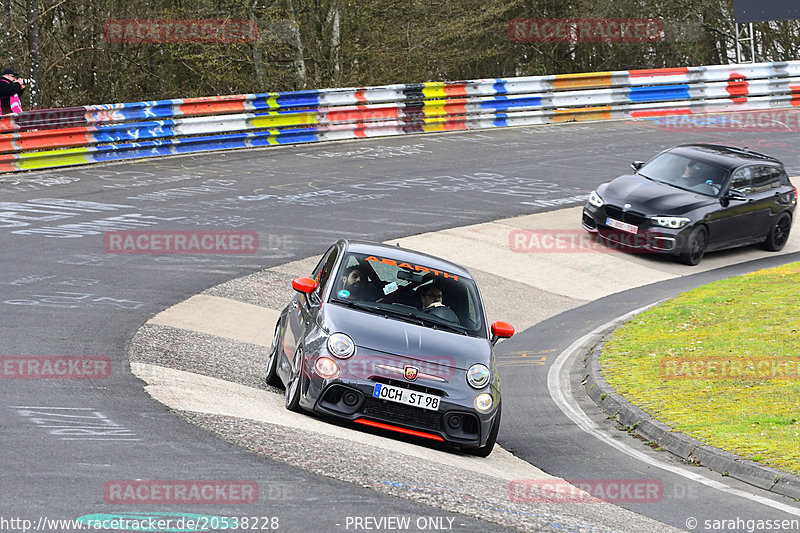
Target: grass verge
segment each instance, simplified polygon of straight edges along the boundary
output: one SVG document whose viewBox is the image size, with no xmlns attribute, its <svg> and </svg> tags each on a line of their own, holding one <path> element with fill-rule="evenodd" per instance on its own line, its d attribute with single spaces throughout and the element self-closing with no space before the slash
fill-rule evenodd
<svg viewBox="0 0 800 533">
<path fill-rule="evenodd" d="M 617 330 L 604 348 L 600 359 L 606 379 L 619 393 L 661 421 L 708 444 L 792 473 L 800 474 L 800 262 L 716 282 L 685 293 L 637 316 Z"/>
</svg>

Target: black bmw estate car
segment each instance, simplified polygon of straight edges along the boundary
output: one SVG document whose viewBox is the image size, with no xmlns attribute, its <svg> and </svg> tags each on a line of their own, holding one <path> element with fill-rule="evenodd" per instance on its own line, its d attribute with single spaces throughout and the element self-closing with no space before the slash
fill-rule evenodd
<svg viewBox="0 0 800 533">
<path fill-rule="evenodd" d="M 392 432 L 455 446 L 474 455 L 489 456 L 495 443 L 501 418 L 501 389 L 493 351 L 498 339 L 512 337 L 515 329 L 503 321 L 488 325 L 478 287 L 469 272 L 462 267 L 434 256 L 386 245 L 340 239 L 322 257 L 310 277 L 296 278 L 291 284 L 297 292 L 278 320 L 267 364 L 266 382 L 285 389 L 285 406 L 294 411 L 306 410 L 378 430 Z"/>
<path fill-rule="evenodd" d="M 633 174 L 621 176 L 600 186 L 591 193 L 583 210 L 582 225 L 588 231 L 599 234 L 609 244 L 626 250 L 673 254 L 682 262 L 689 265 L 698 265 L 706 252 L 759 243 L 772 252 L 782 249 L 788 240 L 797 199 L 797 189 L 792 186 L 782 163 L 772 157 L 747 149 L 711 144 L 691 144 L 674 147 L 661 153 L 646 163 L 636 161 L 632 164 Z"/>
</svg>

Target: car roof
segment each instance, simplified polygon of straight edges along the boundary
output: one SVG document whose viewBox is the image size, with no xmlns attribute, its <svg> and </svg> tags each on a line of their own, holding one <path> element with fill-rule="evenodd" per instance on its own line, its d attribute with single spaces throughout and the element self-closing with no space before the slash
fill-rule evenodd
<svg viewBox="0 0 800 533">
<path fill-rule="evenodd" d="M 711 144 L 704 144 L 703 143 L 682 145 L 671 148 L 666 152 L 676 153 L 698 159 L 724 167 L 728 169 L 733 169 L 746 164 L 759 163 L 777 165 L 781 165 L 781 162 L 775 158 L 752 150 L 730 146 Z"/>
<path fill-rule="evenodd" d="M 380 256 L 390 258 L 399 262 L 406 262 L 444 271 L 470 279 L 474 279 L 466 268 L 435 256 L 405 248 L 367 241 L 357 240 L 341 239 L 345 246 L 345 251 L 350 252 Z"/>
</svg>

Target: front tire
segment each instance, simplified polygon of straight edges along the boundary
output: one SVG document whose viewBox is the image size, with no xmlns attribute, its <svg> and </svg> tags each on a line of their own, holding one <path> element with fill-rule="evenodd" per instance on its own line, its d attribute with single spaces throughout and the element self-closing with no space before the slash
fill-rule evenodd
<svg viewBox="0 0 800 533">
<path fill-rule="evenodd" d="M 276 325 L 275 331 L 267 362 L 267 371 L 265 379 L 266 383 L 269 385 L 277 387 L 282 387 L 283 385 L 277 373 L 279 354 L 279 348 L 280 344 L 279 339 L 281 329 L 280 320 Z"/>
<path fill-rule="evenodd" d="M 704 256 L 708 243 L 708 234 L 707 229 L 703 226 L 698 226 L 691 231 L 688 238 L 688 250 L 679 255 L 679 261 L 684 264 L 691 266 L 694 266 L 700 263 Z"/>
<path fill-rule="evenodd" d="M 767 237 L 763 244 L 764 248 L 770 251 L 778 251 L 782 249 L 788 240 L 792 222 L 791 217 L 788 213 L 782 213 L 776 219 L 767 235 Z"/>
<path fill-rule="evenodd" d="M 285 391 L 285 406 L 287 410 L 295 412 L 301 412 L 300 403 L 300 388 L 302 380 L 302 371 L 303 359 L 302 348 L 298 348 L 296 352 L 291 366 L 291 370 L 289 380 L 286 384 Z"/>
<path fill-rule="evenodd" d="M 490 455 L 494 447 L 499 430 L 502 411 L 501 406 L 499 406 L 487 441 L 485 445 L 480 447 L 464 450 L 468 453 L 480 457 L 486 457 Z"/>
</svg>

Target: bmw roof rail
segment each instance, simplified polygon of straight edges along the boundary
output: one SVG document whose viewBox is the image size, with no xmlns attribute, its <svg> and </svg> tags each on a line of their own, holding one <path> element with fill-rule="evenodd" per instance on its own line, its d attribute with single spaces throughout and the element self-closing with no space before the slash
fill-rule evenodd
<svg viewBox="0 0 800 533">
<path fill-rule="evenodd" d="M 750 149 L 746 147 L 740 148 L 734 147 L 730 147 L 731 151 L 750 154 L 751 155 L 755 155 L 769 160 L 775 162 L 779 162 L 779 160 L 772 156 Z"/>
</svg>

